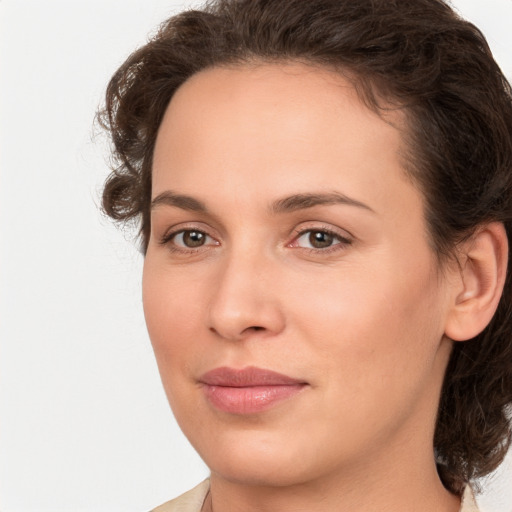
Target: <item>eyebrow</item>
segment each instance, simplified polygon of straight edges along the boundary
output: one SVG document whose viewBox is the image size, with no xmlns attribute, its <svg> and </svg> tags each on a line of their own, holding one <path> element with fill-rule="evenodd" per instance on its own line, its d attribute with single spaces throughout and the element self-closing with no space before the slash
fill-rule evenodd
<svg viewBox="0 0 512 512">
<path fill-rule="evenodd" d="M 347 196 L 338 192 L 332 192 L 328 193 L 312 193 L 296 194 L 276 201 L 272 204 L 271 209 L 273 213 L 285 213 L 310 208 L 321 205 L 333 205 L 338 204 L 351 206 L 361 208 L 375 213 L 375 211 L 369 206 L 362 202 Z"/>
<path fill-rule="evenodd" d="M 279 199 L 271 203 L 270 210 L 273 214 L 278 214 L 292 212 L 310 208 L 322 205 L 333 205 L 338 204 L 351 206 L 361 208 L 376 213 L 371 207 L 362 202 L 345 195 L 338 192 L 331 192 L 329 193 L 306 193 L 296 194 Z M 154 198 L 151 203 L 151 209 L 164 205 L 171 206 L 190 211 L 202 213 L 208 213 L 208 209 L 204 203 L 191 196 L 176 193 L 172 191 L 165 191 Z"/>
<path fill-rule="evenodd" d="M 165 191 L 154 198 L 151 202 L 151 208 L 152 210 L 157 207 L 163 205 L 172 206 L 189 211 L 206 213 L 207 209 L 204 203 L 188 195 L 178 194 L 171 191 Z"/>
</svg>

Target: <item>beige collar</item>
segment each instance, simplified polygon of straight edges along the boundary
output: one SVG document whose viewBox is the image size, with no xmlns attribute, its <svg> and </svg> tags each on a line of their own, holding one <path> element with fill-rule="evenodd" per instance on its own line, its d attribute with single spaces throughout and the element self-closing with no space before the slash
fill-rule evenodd
<svg viewBox="0 0 512 512">
<path fill-rule="evenodd" d="M 462 497 L 462 501 L 461 505 L 460 512 L 479 512 L 479 511 L 474 495 L 472 488 L 468 484 L 465 489 Z"/>
<path fill-rule="evenodd" d="M 207 479 L 193 489 L 176 499 L 166 503 L 155 509 L 151 512 L 200 512 L 202 508 L 203 504 L 208 505 L 210 503 L 204 503 L 206 498 L 208 497 L 209 485 L 209 479 Z M 479 512 L 474 496 L 473 489 L 468 485 L 463 494 L 460 512 Z"/>
</svg>

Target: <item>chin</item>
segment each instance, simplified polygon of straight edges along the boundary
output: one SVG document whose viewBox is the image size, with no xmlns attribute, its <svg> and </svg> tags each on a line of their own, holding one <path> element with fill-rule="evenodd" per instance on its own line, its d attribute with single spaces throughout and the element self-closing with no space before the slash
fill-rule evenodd
<svg viewBox="0 0 512 512">
<path fill-rule="evenodd" d="M 276 456 L 268 458 L 262 458 L 256 457 L 250 460 L 250 454 L 245 457 L 240 457 L 235 454 L 231 454 L 227 459 L 219 462 L 213 461 L 208 465 L 212 473 L 218 475 L 229 482 L 233 483 L 259 487 L 289 487 L 306 482 L 311 479 L 307 471 L 302 471 L 296 465 L 296 459 L 291 462 L 276 460 Z"/>
<path fill-rule="evenodd" d="M 225 431 L 218 437 L 202 443 L 195 444 L 192 438 L 192 443 L 212 472 L 230 482 L 244 485 L 268 487 L 281 487 L 297 485 L 316 478 L 325 470 L 325 463 L 317 467 L 313 448 L 309 454 L 304 449 L 304 443 L 297 439 L 290 441 L 290 432 L 284 433 L 271 433 L 253 430 L 249 427 L 241 431 Z"/>
</svg>

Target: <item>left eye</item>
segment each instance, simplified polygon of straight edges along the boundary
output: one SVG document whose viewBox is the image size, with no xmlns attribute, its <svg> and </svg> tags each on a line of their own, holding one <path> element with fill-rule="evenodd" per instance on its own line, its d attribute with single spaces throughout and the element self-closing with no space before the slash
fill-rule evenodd
<svg viewBox="0 0 512 512">
<path fill-rule="evenodd" d="M 313 249 L 325 249 L 340 244 L 349 243 L 349 241 L 331 232 L 323 230 L 309 230 L 302 233 L 296 240 L 293 245 L 295 246 Z"/>
</svg>

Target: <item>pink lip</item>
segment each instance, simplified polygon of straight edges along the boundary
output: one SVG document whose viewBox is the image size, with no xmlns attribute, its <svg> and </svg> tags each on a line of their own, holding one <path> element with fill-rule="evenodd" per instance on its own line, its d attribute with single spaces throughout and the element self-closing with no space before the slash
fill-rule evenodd
<svg viewBox="0 0 512 512">
<path fill-rule="evenodd" d="M 221 367 L 208 372 L 198 380 L 203 384 L 203 392 L 213 406 L 222 411 L 234 414 L 252 414 L 264 411 L 282 401 L 292 397 L 301 391 L 308 383 L 272 371 L 251 367 L 236 369 L 225 367 Z"/>
</svg>

